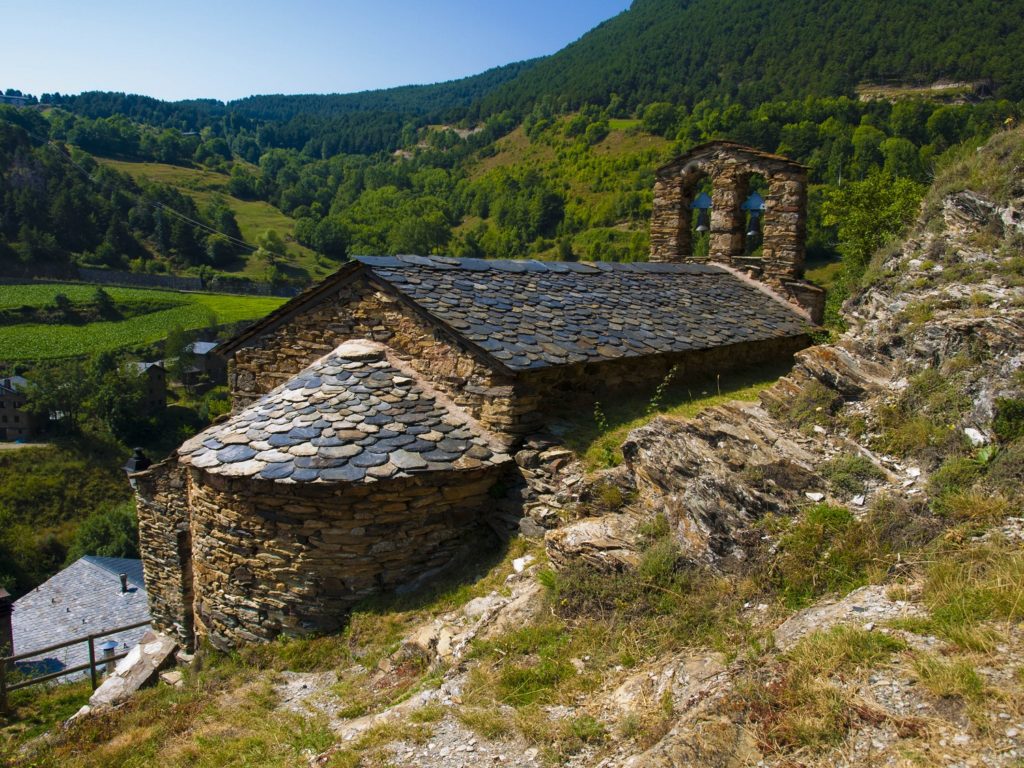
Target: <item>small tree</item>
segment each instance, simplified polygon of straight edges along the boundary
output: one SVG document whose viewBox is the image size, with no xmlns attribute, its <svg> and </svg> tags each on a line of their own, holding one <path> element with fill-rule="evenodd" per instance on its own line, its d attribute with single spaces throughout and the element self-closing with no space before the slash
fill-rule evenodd
<svg viewBox="0 0 1024 768">
<path fill-rule="evenodd" d="M 117 314 L 116 305 L 113 299 L 108 292 L 101 287 L 97 287 L 93 295 L 92 299 L 99 315 L 105 318 L 113 317 Z"/>
<path fill-rule="evenodd" d="M 874 253 L 902 230 L 915 214 L 924 191 L 923 186 L 907 178 L 895 178 L 883 172 L 875 171 L 862 181 L 847 183 L 828 192 L 822 205 L 823 223 L 828 226 L 836 226 L 845 267 L 852 276 L 860 277 Z"/>
<path fill-rule="evenodd" d="M 139 554 L 137 521 L 134 504 L 128 502 L 115 507 L 94 511 L 78 527 L 72 544 L 68 552 L 66 562 L 70 564 L 84 555 L 91 555 L 104 557 L 137 558 Z"/>
<path fill-rule="evenodd" d="M 29 374 L 29 384 L 26 391 L 26 411 L 43 419 L 53 419 L 69 431 L 76 431 L 93 387 L 92 378 L 83 362 L 79 360 L 62 361 L 59 365 L 52 364 L 36 366 Z"/>
<path fill-rule="evenodd" d="M 103 422 L 114 436 L 124 442 L 136 442 L 145 435 L 149 428 L 148 420 L 143 418 L 146 395 L 145 381 L 138 371 L 132 367 L 122 366 L 106 372 L 98 381 L 88 402 L 90 412 Z"/>
<path fill-rule="evenodd" d="M 192 355 L 186 350 L 191 340 L 189 336 L 180 326 L 173 326 L 169 331 L 164 344 L 165 365 L 172 378 L 180 382 L 184 380 L 186 371 L 190 368 L 193 362 Z"/>
</svg>

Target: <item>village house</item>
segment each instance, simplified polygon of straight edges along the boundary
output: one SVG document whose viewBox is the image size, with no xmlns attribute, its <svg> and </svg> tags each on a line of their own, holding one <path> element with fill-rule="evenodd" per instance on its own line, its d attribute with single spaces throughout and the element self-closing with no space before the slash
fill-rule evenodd
<svg viewBox="0 0 1024 768">
<path fill-rule="evenodd" d="M 200 383 L 204 379 L 213 384 L 223 384 L 226 380 L 226 360 L 214 351 L 218 346 L 216 342 L 204 341 L 195 341 L 185 346 L 185 352 L 189 360 L 189 364 L 183 373 L 186 384 L 192 385 Z"/>
<path fill-rule="evenodd" d="M 0 637 L 2 644 L 13 644 L 13 655 L 27 653 L 77 638 L 149 620 L 148 600 L 144 584 L 142 562 L 136 559 L 89 556 L 82 557 L 14 602 L 10 620 L 11 638 Z M 35 674 L 56 672 L 89 662 L 88 645 L 78 643 L 17 662 L 18 668 Z M 136 644 L 146 632 L 147 626 L 142 626 L 104 636 L 103 640 L 117 643 L 119 653 Z"/>
<path fill-rule="evenodd" d="M 19 376 L 11 376 L 0 379 L 0 439 L 7 441 L 20 441 L 32 439 L 36 434 L 38 427 L 38 419 L 24 410 L 27 400 L 26 390 L 29 382 L 23 377 Z"/>
<path fill-rule="evenodd" d="M 167 389 L 167 374 L 164 365 L 160 362 L 145 362 L 139 361 L 131 364 L 145 382 L 145 398 L 144 405 L 147 415 L 156 415 L 166 408 Z"/>
<path fill-rule="evenodd" d="M 616 392 L 650 390 L 672 370 L 681 381 L 784 361 L 806 345 L 821 308 L 822 291 L 802 281 L 806 171 L 786 159 L 722 141 L 700 147 L 658 171 L 650 262 L 634 264 L 483 260 L 417 256 L 359 257 L 217 349 L 228 359 L 228 382 L 234 408 L 232 416 L 185 443 L 173 458 L 132 476 L 139 499 L 140 540 L 154 623 L 189 644 L 199 634 L 224 647 L 291 634 L 337 630 L 354 602 L 376 591 L 397 588 L 441 567 L 459 551 L 493 507 L 490 489 L 515 466 L 510 455 L 519 443 L 565 409 Z M 711 186 L 709 218 L 695 219 L 695 201 L 704 178 Z M 709 233 L 708 258 L 696 261 L 691 247 L 703 226 Z M 754 174 L 764 180 L 766 196 L 750 197 Z M 753 226 L 758 225 L 759 258 L 751 257 Z M 741 204 L 759 199 L 756 211 Z"/>
</svg>

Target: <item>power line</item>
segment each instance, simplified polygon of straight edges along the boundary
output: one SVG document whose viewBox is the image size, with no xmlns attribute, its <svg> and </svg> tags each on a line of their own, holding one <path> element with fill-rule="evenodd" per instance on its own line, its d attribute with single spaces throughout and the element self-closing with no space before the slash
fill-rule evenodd
<svg viewBox="0 0 1024 768">
<path fill-rule="evenodd" d="M 148 205 L 159 211 L 164 211 L 209 233 L 219 235 L 239 246 L 254 252 L 258 250 L 258 246 L 254 246 L 196 220 L 159 201 L 149 201 L 137 195 L 131 195 L 137 202 Z M 49 146 L 56 150 L 59 156 L 78 170 L 93 184 L 99 186 L 99 182 L 60 145 L 56 141 L 49 138 L 41 137 L 23 128 L 27 134 L 42 144 Z"/>
</svg>

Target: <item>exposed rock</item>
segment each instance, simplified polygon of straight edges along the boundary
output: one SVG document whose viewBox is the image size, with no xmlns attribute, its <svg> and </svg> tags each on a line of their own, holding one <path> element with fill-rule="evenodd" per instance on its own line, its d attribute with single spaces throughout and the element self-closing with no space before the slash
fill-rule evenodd
<svg viewBox="0 0 1024 768">
<path fill-rule="evenodd" d="M 105 680 L 90 697 L 89 703 L 92 708 L 103 706 L 116 706 L 126 701 L 139 689 L 155 683 L 161 670 L 173 661 L 173 656 L 178 646 L 174 639 L 151 631 L 146 633 L 140 643 L 130 650 L 128 654 L 118 662 L 112 675 Z"/>
<path fill-rule="evenodd" d="M 697 712 L 681 720 L 669 734 L 648 750 L 631 757 L 622 764 L 623 768 L 689 768 L 699 766 L 703 768 L 745 768 L 758 764 L 762 756 L 755 737 L 749 729 L 725 716 L 707 715 Z"/>
<path fill-rule="evenodd" d="M 707 655 L 681 654 L 659 662 L 654 666 L 645 668 L 627 678 L 608 697 L 608 704 L 623 716 L 633 713 L 653 710 L 661 706 L 666 694 L 671 695 L 674 711 L 683 712 L 693 706 L 715 683 L 726 671 L 725 656 L 716 653 Z"/>
<path fill-rule="evenodd" d="M 791 648 L 808 633 L 832 626 L 846 625 L 863 627 L 867 623 L 876 623 L 898 618 L 917 617 L 924 615 L 922 609 L 914 603 L 904 600 L 894 600 L 887 597 L 887 587 L 876 585 L 869 585 L 853 591 L 840 600 L 828 600 L 820 602 L 792 616 L 775 630 L 774 639 L 777 647 L 784 651 Z"/>
<path fill-rule="evenodd" d="M 639 521 L 634 517 L 626 514 L 613 514 L 595 518 L 586 518 L 569 524 L 545 534 L 545 543 L 550 560 L 557 567 L 564 567 L 574 562 L 581 561 L 599 570 L 607 572 L 636 566 L 639 561 L 634 534 Z"/>
</svg>

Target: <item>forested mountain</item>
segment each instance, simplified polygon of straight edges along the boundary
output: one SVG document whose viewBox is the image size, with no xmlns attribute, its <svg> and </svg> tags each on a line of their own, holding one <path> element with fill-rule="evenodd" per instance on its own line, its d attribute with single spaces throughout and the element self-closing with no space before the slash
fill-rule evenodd
<svg viewBox="0 0 1024 768">
<path fill-rule="evenodd" d="M 1016 65 L 1015 52 L 1024 48 L 1024 0 L 894 0 L 634 0 L 630 9 L 605 22 L 552 56 L 498 67 L 474 76 L 439 84 L 410 86 L 351 94 L 254 96 L 225 103 L 212 100 L 165 102 L 143 96 L 95 92 L 72 96 L 44 93 L 43 100 L 93 118 L 120 114 L 158 126 L 197 130 L 209 121 L 232 114 L 243 119 L 285 122 L 301 114 L 308 119 L 378 113 L 452 121 L 467 116 L 482 118 L 509 108 L 523 115 L 543 98 L 559 109 L 572 109 L 588 103 L 605 105 L 616 95 L 615 103 L 627 111 L 656 100 L 690 104 L 710 95 L 727 96 L 750 107 L 764 101 L 816 95 L 850 95 L 861 81 L 930 82 L 936 80 L 990 80 L 996 96 L 1024 99 L 1024 69 Z"/>
<path fill-rule="evenodd" d="M 192 198 L 167 185 L 135 183 L 130 177 L 99 164 L 90 155 L 43 142 L 50 128 L 47 120 L 35 112 L 0 105 L 0 266 L 6 271 L 31 273 L 33 269 L 58 274 L 72 259 L 85 266 L 140 269 L 155 256 L 172 257 L 178 269 L 202 265 L 225 265 L 239 254 L 241 233 L 230 209 L 215 197 L 201 210 Z"/>
<path fill-rule="evenodd" d="M 558 53 L 543 60 L 479 102 L 479 115 L 507 109 L 525 111 L 542 98 L 562 109 L 589 103 L 608 104 L 615 93 L 623 108 L 630 109 L 656 100 L 691 104 L 712 94 L 730 97 L 750 107 L 770 99 L 849 94 L 860 81 L 890 79 L 925 82 L 941 79 L 972 80 L 991 79 L 996 95 L 1012 99 L 1024 98 L 1024 70 L 1018 65 L 1016 52 L 1024 47 L 1024 1 L 991 2 L 984 0 L 689 0 L 635 0 L 629 10 L 605 22 Z"/>
<path fill-rule="evenodd" d="M 172 103 L 117 93 L 43 94 L 54 108 L 42 113 L 9 109 L 1 117 L 29 131 L 0 133 L 0 251 L 16 255 L 26 269 L 44 260 L 158 271 L 237 270 L 256 245 L 234 243 L 238 230 L 209 190 L 135 183 L 94 169 L 85 153 L 76 156 L 91 178 L 69 168 L 62 155 L 83 151 L 103 158 L 162 163 L 219 174 L 217 186 L 239 201 L 265 201 L 294 219 L 294 239 L 332 263 L 350 253 L 447 252 L 465 256 L 636 259 L 646 254 L 653 171 L 659 164 L 705 140 L 730 139 L 789 156 L 811 168 L 811 243 L 818 252 L 832 248 L 834 233 L 822 224 L 820 204 L 840 182 L 859 181 L 877 173 L 926 183 L 938 159 L 962 142 L 979 142 L 1024 111 L 1024 74 L 1011 65 L 1024 40 L 1024 0 L 996 4 L 974 0 L 819 2 L 796 0 L 636 0 L 631 7 L 555 55 L 447 83 L 345 95 L 255 96 L 225 104 L 207 99 Z M 858 100 L 852 89 L 863 80 L 929 84 L 939 78 L 985 81 L 992 96 L 977 103 L 947 103 L 922 91 L 899 100 Z M 269 279 L 277 279 L 288 249 L 278 234 L 265 240 L 277 249 L 264 254 Z M 172 200 L 189 220 L 163 217 Z M 293 269 L 289 278 L 302 284 L 313 276 Z"/>
<path fill-rule="evenodd" d="M 77 95 L 43 94 L 43 101 L 87 118 L 106 118 L 121 116 L 156 127 L 169 128 L 191 133 L 214 125 L 226 134 L 250 133 L 267 146 L 302 149 L 310 140 L 327 141 L 326 154 L 391 150 L 400 145 L 404 130 L 413 130 L 429 123 L 462 119 L 469 107 L 499 86 L 512 80 L 533 66 L 535 60 L 497 67 L 474 76 L 432 85 L 416 85 L 348 94 L 257 95 L 225 103 L 208 99 L 168 102 L 141 95 L 107 92 L 88 92 Z"/>
</svg>

